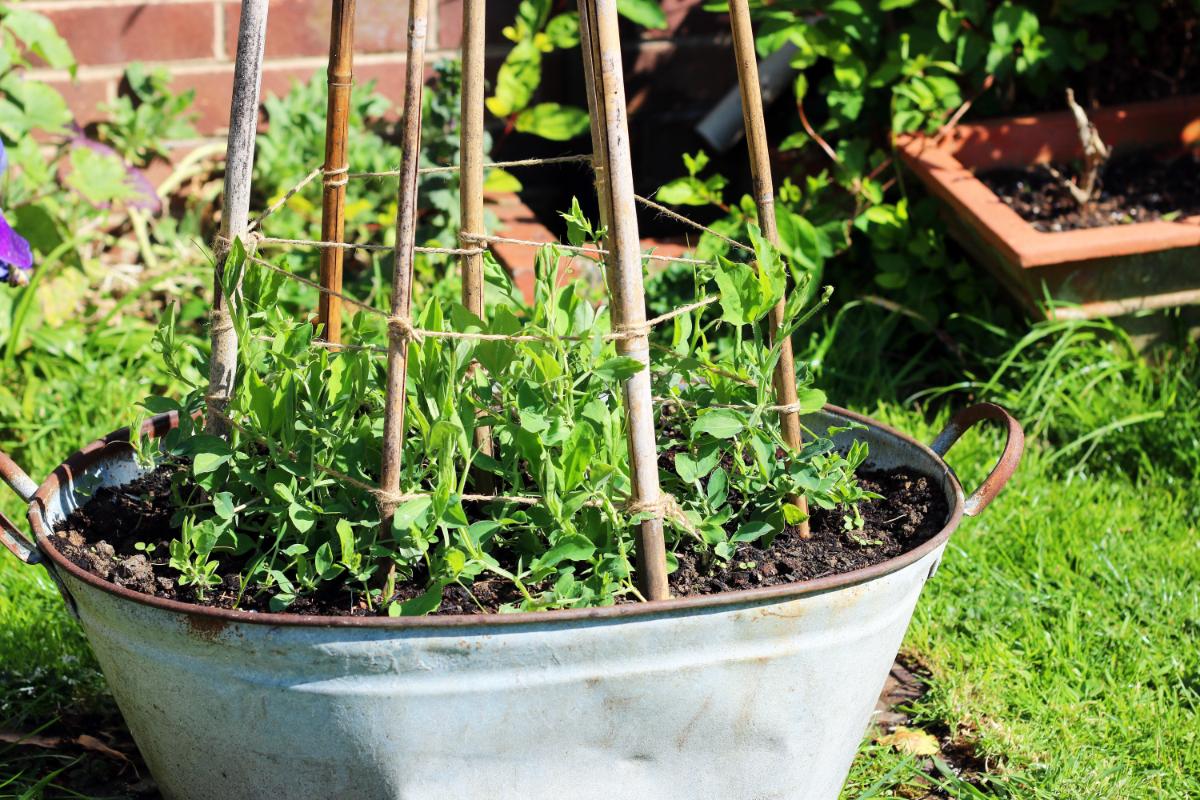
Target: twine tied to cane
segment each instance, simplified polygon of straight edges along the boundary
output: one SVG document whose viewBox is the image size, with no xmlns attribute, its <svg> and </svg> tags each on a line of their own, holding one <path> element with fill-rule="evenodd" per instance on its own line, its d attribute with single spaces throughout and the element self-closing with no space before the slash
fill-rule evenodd
<svg viewBox="0 0 1200 800">
<path fill-rule="evenodd" d="M 645 513 L 650 513 L 663 518 L 672 520 L 690 535 L 699 536 L 698 532 L 674 496 L 666 492 L 661 492 L 655 501 L 649 501 L 631 498 L 624 506 L 627 513 L 634 515 Z"/>
</svg>

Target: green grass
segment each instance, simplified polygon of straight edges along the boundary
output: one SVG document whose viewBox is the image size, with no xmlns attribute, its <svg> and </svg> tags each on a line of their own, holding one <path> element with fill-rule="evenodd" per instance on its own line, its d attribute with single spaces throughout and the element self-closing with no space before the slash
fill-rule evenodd
<svg viewBox="0 0 1200 800">
<path fill-rule="evenodd" d="M 1102 798 L 1190 798 L 1200 796 L 1200 649 L 1200 584 L 1200 551 L 1194 510 L 1200 495 L 1194 484 L 1184 492 L 1151 479 L 1133 480 L 1116 475 L 1060 477 L 1049 466 L 1053 452 L 1035 447 L 1010 487 L 979 519 L 966 522 L 952 540 L 942 567 L 927 588 L 904 646 L 934 672 L 929 691 L 913 712 L 916 726 L 947 727 L 969 742 L 996 770 L 990 793 L 1002 797 Z M 982 436 L 962 444 L 952 459 L 971 486 L 999 443 Z M 883 765 L 861 760 L 844 797 L 852 798 L 876 776 Z"/>
<path fill-rule="evenodd" d="M 962 320 L 949 323 L 974 354 L 961 360 L 879 308 L 847 311 L 821 361 L 822 378 L 833 397 L 929 441 L 950 411 L 978 395 L 1012 404 L 1034 435 L 1019 475 L 993 505 L 954 534 L 942 567 L 926 589 L 904 647 L 932 671 L 928 693 L 911 708 L 914 726 L 954 735 L 988 764 L 988 775 L 971 785 L 946 772 L 927 778 L 927 764 L 865 741 L 843 798 L 920 797 L 931 788 L 956 798 L 1187 798 L 1200 796 L 1200 550 L 1195 509 L 1200 502 L 1198 385 L 1200 356 L 1189 346 L 1141 359 L 1105 324 L 1045 326 L 1020 339 Z M 45 575 L 0 555 L 0 730 L 35 731 L 63 715 L 105 718 L 113 709 L 85 643 Z M 140 368 L 155 360 L 145 341 L 87 339 L 76 354 L 40 353 L 37 391 L 16 394 L 4 412 L 0 446 L 14 453 L 38 478 L 77 444 L 124 421 L 122 413 L 158 379 Z M 57 796 L 37 783 L 76 758 L 0 744 L 0 796 Z M 1001 448 L 996 430 L 969 433 L 949 455 L 967 488 L 977 485 Z M 7 493 L 0 507 L 12 517 L 20 509 Z M 814 335 L 811 351 L 827 340 L 828 328 Z M 947 393 L 927 391 L 944 384 L 957 384 Z"/>
</svg>

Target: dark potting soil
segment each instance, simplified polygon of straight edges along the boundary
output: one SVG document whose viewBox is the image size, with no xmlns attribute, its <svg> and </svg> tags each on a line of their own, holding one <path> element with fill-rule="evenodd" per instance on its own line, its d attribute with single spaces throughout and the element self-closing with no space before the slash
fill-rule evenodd
<svg viewBox="0 0 1200 800">
<path fill-rule="evenodd" d="M 1178 216 L 1184 217 L 1200 213 L 1200 159 L 1194 154 L 1166 153 L 1145 151 L 1113 156 L 1101 171 L 1099 197 L 1082 209 L 1064 185 L 1043 166 L 1033 166 L 1023 169 L 1004 168 L 980 173 L 978 177 L 1007 205 L 1040 232 L 1057 232 L 1149 221 Z M 1053 167 L 1062 175 L 1077 179 L 1078 171 L 1074 165 L 1056 163 Z"/>
<path fill-rule="evenodd" d="M 701 564 L 695 553 L 677 553 L 679 567 L 669 578 L 672 594 L 676 596 L 703 595 L 735 590 L 773 586 L 840 574 L 880 563 L 912 549 L 936 535 L 943 527 L 949 515 L 948 505 L 932 479 L 904 470 L 873 471 L 864 469 L 858 472 L 860 486 L 883 497 L 860 503 L 859 509 L 865 524 L 860 531 L 848 532 L 843 527 L 844 514 L 839 510 L 811 509 L 810 538 L 801 539 L 797 527 L 790 527 L 778 535 L 767 549 L 746 541 L 740 544 L 727 566 Z"/>
<path fill-rule="evenodd" d="M 847 572 L 888 560 L 925 542 L 943 528 L 950 510 L 932 479 L 902 470 L 876 471 L 864 469 L 858 474 L 861 486 L 884 497 L 859 504 L 865 524 L 862 530 L 848 533 L 843 528 L 841 511 L 813 510 L 810 539 L 801 539 L 794 529 L 784 530 L 767 549 L 742 542 L 728 565 L 706 564 L 690 553 L 678 553 L 679 569 L 671 575 L 671 591 L 677 597 L 784 584 Z M 241 593 L 238 563 L 227 563 L 222 584 L 208 591 L 202 601 L 192 587 L 178 585 L 175 572 L 167 566 L 169 542 L 178 536 L 171 492 L 172 475 L 187 469 L 186 463 L 166 463 L 129 485 L 103 488 L 59 525 L 51 538 L 55 547 L 74 564 L 114 584 L 149 595 L 212 607 L 268 612 L 268 600 L 251 589 Z M 486 578 L 473 583 L 470 593 L 458 585 L 446 587 L 438 614 L 471 614 L 497 610 L 502 604 L 520 602 L 518 590 L 509 582 Z M 299 598 L 287 612 L 304 615 L 365 616 L 377 614 L 342 588 L 331 584 L 325 592 Z M 396 600 L 407 600 L 424 593 L 427 576 L 418 575 L 397 587 Z"/>
</svg>

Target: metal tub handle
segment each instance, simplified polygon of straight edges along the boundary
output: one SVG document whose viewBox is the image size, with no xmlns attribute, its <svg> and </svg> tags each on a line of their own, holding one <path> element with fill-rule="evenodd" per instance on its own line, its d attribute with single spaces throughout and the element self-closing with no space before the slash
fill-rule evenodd
<svg viewBox="0 0 1200 800">
<path fill-rule="evenodd" d="M 36 547 L 7 516 L 0 512 L 0 543 L 25 564 L 35 564 L 41 562 L 41 556 Z M 0 479 L 4 480 L 22 500 L 28 503 L 32 501 L 38 485 L 8 455 L 0 450 Z"/>
<path fill-rule="evenodd" d="M 996 465 L 978 488 L 964 502 L 964 513 L 969 516 L 976 516 L 986 508 L 1004 487 L 1017 469 L 1024 450 L 1025 437 L 1021 425 L 1010 413 L 1000 406 L 989 402 L 984 402 L 969 407 L 957 413 L 929 447 L 942 458 L 969 428 L 982 420 L 993 420 L 1006 426 L 1007 438 L 1003 451 Z"/>
</svg>

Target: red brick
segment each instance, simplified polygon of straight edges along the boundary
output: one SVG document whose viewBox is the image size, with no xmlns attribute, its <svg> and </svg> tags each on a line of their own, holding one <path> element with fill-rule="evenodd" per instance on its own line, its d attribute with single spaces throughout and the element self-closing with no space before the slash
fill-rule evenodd
<svg viewBox="0 0 1200 800">
<path fill-rule="evenodd" d="M 514 44 L 502 35 L 503 28 L 512 24 L 516 16 L 516 2 L 487 2 L 485 26 L 485 41 L 489 49 L 499 49 L 507 52 Z M 438 30 L 440 48 L 453 50 L 461 49 L 463 0 L 440 0 Z M 569 3 L 567 7 L 574 9 L 574 3 Z"/>
<path fill-rule="evenodd" d="M 229 112 L 229 105 L 232 88 L 233 66 L 217 67 L 202 72 L 172 73 L 171 88 L 177 92 L 193 88 L 197 93 L 191 109 L 199 116 L 194 125 L 201 134 L 208 135 L 228 128 Z"/>
<path fill-rule="evenodd" d="M 61 93 L 75 117 L 76 121 L 82 126 L 103 118 L 99 107 L 110 100 L 115 90 L 116 78 L 81 78 L 74 81 L 68 79 L 47 81 L 50 85 Z"/>
<path fill-rule="evenodd" d="M 332 4 L 327 0 L 273 0 L 270 6 L 265 54 L 268 59 L 303 56 L 321 56 L 328 54 Z M 355 19 L 355 53 L 401 52 L 406 48 L 407 32 L 407 4 L 394 0 L 357 0 Z M 225 6 L 225 49 L 231 59 L 236 51 L 237 37 L 241 5 L 227 2 Z"/>
<path fill-rule="evenodd" d="M 200 72 L 189 72 L 173 75 L 172 88 L 176 90 L 195 89 L 197 94 L 193 108 L 200 116 L 196 126 L 204 135 L 227 129 L 232 82 L 233 66 L 227 65 Z M 373 90 L 392 99 L 397 117 L 404 95 L 404 57 L 397 56 L 382 62 L 357 65 L 355 69 L 355 87 L 364 87 L 371 80 L 377 81 Z M 310 66 L 278 65 L 267 62 L 263 67 L 262 96 L 287 94 L 294 82 L 306 82 L 315 74 L 323 74 L 323 68 Z"/>
<path fill-rule="evenodd" d="M 190 3 L 163 5 L 138 4 L 134 4 L 44 11 L 71 45 L 77 61 L 82 65 L 124 64 L 136 60 L 159 61 L 210 58 L 214 53 L 215 12 L 211 3 Z"/>
<path fill-rule="evenodd" d="M 438 23 L 439 47 L 443 49 L 460 49 L 462 42 L 463 23 L 462 25 L 463 0 L 441 0 L 438 5 L 439 22 Z"/>
</svg>

